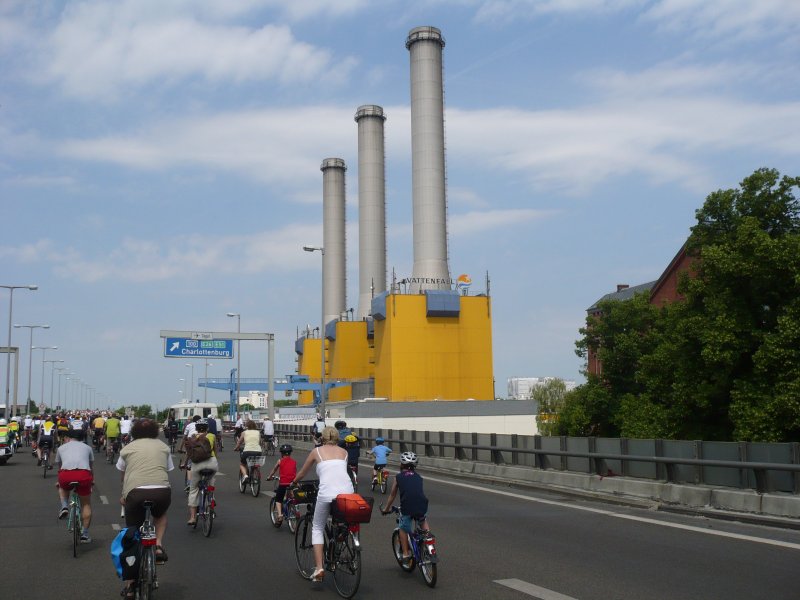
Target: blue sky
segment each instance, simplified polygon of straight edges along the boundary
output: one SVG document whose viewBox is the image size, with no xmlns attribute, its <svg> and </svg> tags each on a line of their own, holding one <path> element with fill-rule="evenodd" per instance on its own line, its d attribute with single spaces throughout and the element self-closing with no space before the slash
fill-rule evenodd
<svg viewBox="0 0 800 600">
<path fill-rule="evenodd" d="M 574 346 L 588 306 L 619 283 L 637 284 L 657 278 L 682 244 L 707 193 L 734 186 L 755 169 L 766 165 L 796 176 L 800 152 L 800 3 L 795 0 L 298 0 L 164 0 L 70 1 L 6 0 L 0 4 L 0 285 L 37 284 L 40 290 L 14 292 L 14 323 L 52 325 L 34 333 L 34 345 L 59 345 L 46 359 L 60 358 L 84 382 L 119 404 L 167 405 L 179 401 L 191 371 L 182 359 L 164 359 L 159 330 L 235 331 L 227 312 L 242 313 L 242 331 L 276 333 L 276 373 L 293 373 L 296 331 L 319 320 L 320 259 L 300 246 L 321 243 L 322 158 L 339 156 L 347 161 L 348 306 L 357 307 L 357 129 L 352 117 L 360 104 L 381 104 L 386 113 L 388 265 L 401 278 L 411 272 L 409 55 L 403 43 L 413 26 L 434 25 L 443 31 L 451 274 L 471 274 L 474 292 L 482 291 L 488 270 L 493 300 L 494 371 L 501 397 L 510 376 L 555 376 L 581 380 Z M 265 377 L 266 349 L 257 343 L 243 343 L 242 377 Z M 41 351 L 33 351 L 33 398 L 40 396 Z M 236 361 L 212 361 L 209 376 L 225 376 Z M 20 397 L 27 392 L 27 351 L 22 351 Z M 0 289 L 0 322 L 8 323 L 8 292 Z M 28 330 L 14 329 L 12 344 L 28 348 Z M 223 402 L 223 392 L 209 392 L 209 400 Z M 202 377 L 203 361 L 197 360 L 194 375 Z"/>
</svg>

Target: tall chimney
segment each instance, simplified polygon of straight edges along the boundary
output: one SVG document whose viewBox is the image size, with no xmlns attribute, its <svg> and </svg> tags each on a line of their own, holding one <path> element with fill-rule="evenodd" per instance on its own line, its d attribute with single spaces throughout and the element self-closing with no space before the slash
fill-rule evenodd
<svg viewBox="0 0 800 600">
<path fill-rule="evenodd" d="M 406 46 L 410 53 L 411 95 L 412 171 L 413 219 L 413 249 L 414 259 L 411 283 L 412 294 L 427 289 L 451 289 L 448 259 L 445 178 L 444 121 L 442 52 L 445 42 L 439 29 L 429 26 L 413 28 L 407 37 Z"/>
<path fill-rule="evenodd" d="M 327 158 L 322 161 L 321 170 L 323 174 L 323 292 L 323 304 L 324 324 L 339 318 L 346 307 L 346 272 L 345 268 L 346 254 L 345 225 L 345 174 L 346 168 L 344 160 L 339 158 Z"/>
<path fill-rule="evenodd" d="M 363 319 L 371 314 L 371 303 L 373 296 L 386 291 L 385 157 L 384 146 L 384 125 L 385 117 L 382 107 L 374 105 L 365 105 L 358 108 L 355 117 L 358 127 L 358 171 L 359 193 L 359 295 L 358 318 Z"/>
</svg>

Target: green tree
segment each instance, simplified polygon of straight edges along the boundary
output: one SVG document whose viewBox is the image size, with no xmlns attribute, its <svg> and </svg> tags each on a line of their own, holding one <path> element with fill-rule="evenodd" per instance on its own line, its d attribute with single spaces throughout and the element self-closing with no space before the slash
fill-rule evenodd
<svg viewBox="0 0 800 600">
<path fill-rule="evenodd" d="M 532 388 L 531 393 L 531 399 L 535 400 L 538 404 L 537 422 L 539 434 L 547 436 L 558 434 L 557 422 L 563 409 L 566 392 L 566 385 L 562 379 L 556 378 L 552 378 L 545 381 L 542 385 L 538 385 Z"/>
</svg>

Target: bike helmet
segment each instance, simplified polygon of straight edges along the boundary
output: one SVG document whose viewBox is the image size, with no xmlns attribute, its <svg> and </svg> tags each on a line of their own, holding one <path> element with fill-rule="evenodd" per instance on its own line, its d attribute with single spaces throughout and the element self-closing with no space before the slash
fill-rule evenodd
<svg viewBox="0 0 800 600">
<path fill-rule="evenodd" d="M 348 443 L 355 443 L 357 440 L 356 436 L 351 434 L 348 434 L 344 439 L 345 442 Z"/>
<path fill-rule="evenodd" d="M 344 429 L 347 425 L 345 421 L 341 420 L 337 421 L 336 420 L 334 427 L 338 430 Z"/>
<path fill-rule="evenodd" d="M 379 436 L 379 437 L 376 438 L 375 441 L 377 444 L 383 444 L 385 440 L 384 439 L 384 438 Z"/>
<path fill-rule="evenodd" d="M 285 444 L 281 445 L 279 450 L 281 454 L 285 455 L 289 455 L 292 453 L 293 449 L 291 445 L 289 444 Z"/>
<path fill-rule="evenodd" d="M 418 461 L 418 458 L 416 454 L 412 452 L 403 452 L 400 457 L 400 461 L 401 465 L 416 465 Z"/>
<path fill-rule="evenodd" d="M 208 429 L 208 423 L 207 419 L 202 418 L 198 420 L 197 420 L 194 426 L 198 429 Z"/>
<path fill-rule="evenodd" d="M 0 418 L 0 426 L 4 426 L 7 425 L 7 420 L 4 418 Z"/>
</svg>

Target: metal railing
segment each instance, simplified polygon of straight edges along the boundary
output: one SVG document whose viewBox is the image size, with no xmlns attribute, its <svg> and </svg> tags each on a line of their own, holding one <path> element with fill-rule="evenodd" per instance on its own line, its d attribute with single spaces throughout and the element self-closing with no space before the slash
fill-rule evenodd
<svg viewBox="0 0 800 600">
<path fill-rule="evenodd" d="M 629 477 L 664 481 L 670 483 L 699 484 L 707 483 L 743 489 L 754 489 L 760 493 L 779 491 L 800 494 L 800 443 L 774 444 L 789 458 L 789 462 L 775 462 L 760 460 L 748 460 L 749 443 L 731 443 L 728 449 L 738 450 L 739 460 L 725 460 L 688 456 L 663 455 L 665 444 L 682 444 L 695 447 L 695 454 L 702 454 L 703 442 L 675 442 L 663 440 L 629 440 L 625 438 L 576 438 L 508 435 L 500 438 L 509 438 L 510 444 L 498 444 L 498 434 L 427 432 L 354 428 L 353 432 L 364 442 L 372 442 L 380 436 L 398 452 L 413 451 L 426 457 L 526 467 L 544 470 L 589 473 L 605 477 L 622 475 Z M 310 427 L 297 425 L 283 425 L 275 429 L 281 435 L 311 441 Z M 628 445 L 634 442 L 650 442 L 656 452 L 650 454 L 627 453 Z M 597 451 L 598 441 L 618 443 L 623 452 Z M 652 467 L 644 474 L 631 467 L 632 463 L 644 463 Z M 586 444 L 586 450 L 569 449 L 569 440 Z M 724 476 L 711 471 L 716 469 L 728 471 Z M 489 438 L 488 443 L 478 443 L 481 436 Z M 575 459 L 583 460 L 584 464 L 576 468 Z"/>
</svg>

